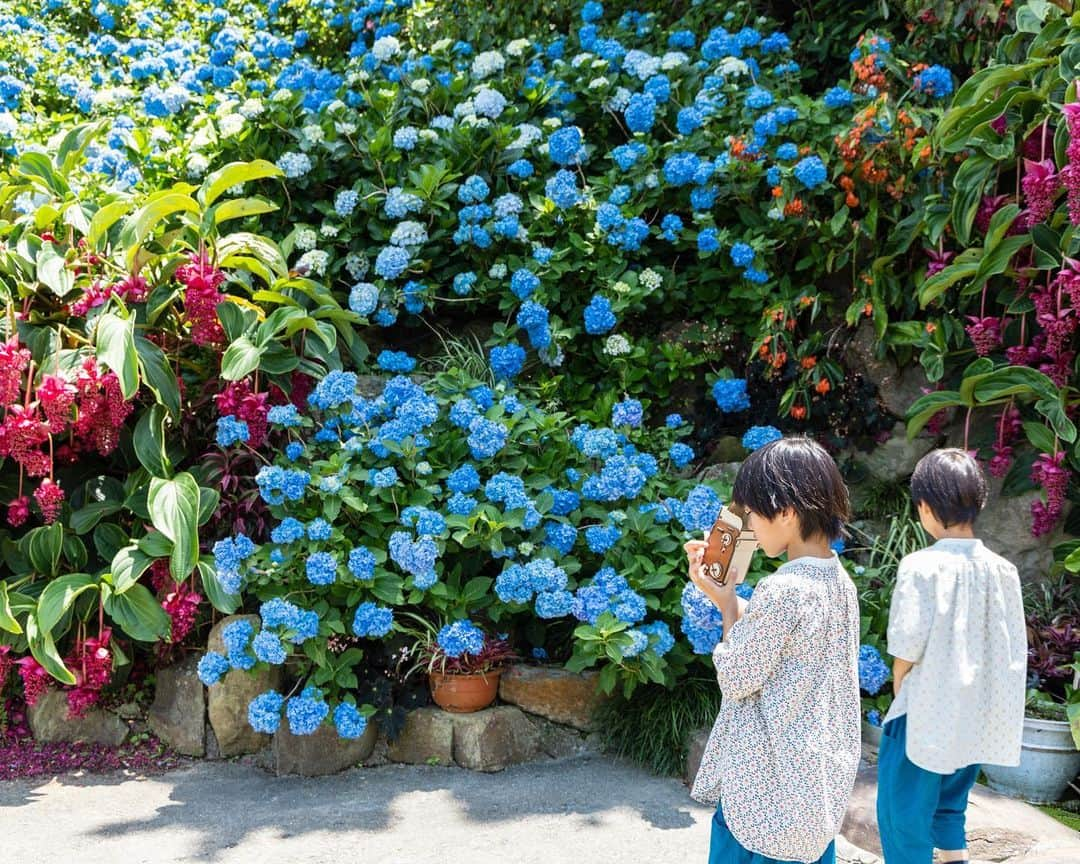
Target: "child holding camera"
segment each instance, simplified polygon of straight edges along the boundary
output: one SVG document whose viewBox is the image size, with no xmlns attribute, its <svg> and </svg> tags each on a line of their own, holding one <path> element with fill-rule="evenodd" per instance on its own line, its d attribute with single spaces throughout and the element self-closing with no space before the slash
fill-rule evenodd
<svg viewBox="0 0 1080 864">
<path fill-rule="evenodd" d="M 847 489 L 833 460 L 821 446 L 806 437 L 776 440 L 754 452 L 739 469 L 733 492 L 734 503 L 742 508 L 761 549 L 771 558 L 787 553 L 787 563 L 758 583 L 745 609 L 734 591 L 741 575 L 728 572 L 722 585 L 709 578 L 701 567 L 706 541 L 685 543 L 691 579 L 720 610 L 725 634 L 712 655 L 724 703 L 713 729 L 691 794 L 698 801 L 718 804 L 712 824 L 709 864 L 768 864 L 791 861 L 834 864 L 834 840 L 844 817 L 860 758 L 860 715 L 857 664 L 860 622 L 856 589 L 829 545 L 840 537 L 849 512 Z"/>
</svg>

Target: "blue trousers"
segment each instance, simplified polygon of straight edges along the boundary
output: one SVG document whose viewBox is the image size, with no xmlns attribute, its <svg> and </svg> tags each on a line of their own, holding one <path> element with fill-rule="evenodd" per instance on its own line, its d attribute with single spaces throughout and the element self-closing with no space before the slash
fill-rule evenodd
<svg viewBox="0 0 1080 864">
<path fill-rule="evenodd" d="M 968 796 L 978 776 L 980 767 L 976 765 L 965 767 L 949 775 L 934 773 L 918 767 L 906 757 L 906 716 L 902 715 L 884 726 L 879 754 L 877 813 L 885 864 L 932 864 L 934 848 L 945 850 L 961 850 L 966 848 L 965 819 Z"/>
<path fill-rule="evenodd" d="M 720 805 L 718 804 L 712 823 L 709 857 L 709 864 L 793 864 L 793 862 L 779 861 L 747 850 L 735 839 L 727 825 Z M 836 864 L 835 848 L 835 842 L 829 844 L 824 854 L 815 864 Z"/>
</svg>

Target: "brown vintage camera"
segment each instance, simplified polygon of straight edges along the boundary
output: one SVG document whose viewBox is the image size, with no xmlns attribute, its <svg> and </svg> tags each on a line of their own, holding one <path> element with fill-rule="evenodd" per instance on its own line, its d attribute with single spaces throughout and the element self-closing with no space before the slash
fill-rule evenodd
<svg viewBox="0 0 1080 864">
<path fill-rule="evenodd" d="M 711 580 L 721 586 L 726 585 L 731 569 L 735 569 L 737 582 L 741 582 L 745 577 L 754 552 L 757 547 L 757 540 L 754 532 L 744 527 L 746 514 L 744 509 L 735 505 L 723 507 L 716 521 L 706 536 L 707 545 L 702 558 L 702 572 Z"/>
</svg>

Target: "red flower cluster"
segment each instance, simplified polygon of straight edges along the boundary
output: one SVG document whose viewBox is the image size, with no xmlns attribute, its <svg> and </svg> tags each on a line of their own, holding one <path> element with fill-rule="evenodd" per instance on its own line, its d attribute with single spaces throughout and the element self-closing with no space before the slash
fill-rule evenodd
<svg viewBox="0 0 1080 864">
<path fill-rule="evenodd" d="M 148 294 L 148 283 L 143 277 L 132 274 L 120 282 L 109 284 L 103 284 L 99 281 L 95 281 L 83 295 L 68 306 L 68 310 L 71 315 L 78 317 L 83 317 L 92 309 L 102 306 L 111 297 L 115 296 L 130 302 L 144 302 Z"/>
<path fill-rule="evenodd" d="M 76 678 L 76 685 L 67 692 L 69 714 L 74 717 L 82 717 L 87 709 L 99 701 L 102 689 L 110 682 L 112 675 L 112 656 L 108 646 L 111 635 L 110 628 L 104 628 L 98 638 L 88 638 L 75 647 L 73 655 L 66 659 L 66 664 L 74 671 Z"/>
<path fill-rule="evenodd" d="M 1022 216 L 1023 225 L 1028 228 L 1045 221 L 1053 211 L 1056 197 L 1063 184 L 1052 159 L 1036 161 L 1024 158 L 1025 171 L 1022 181 L 1022 187 L 1028 208 Z"/>
<path fill-rule="evenodd" d="M 215 345 L 225 342 L 225 335 L 217 315 L 217 305 L 225 298 L 218 289 L 226 281 L 225 273 L 211 265 L 204 252 L 190 255 L 189 263 L 179 266 L 175 273 L 176 279 L 185 286 L 184 302 L 194 343 L 198 345 Z"/>
<path fill-rule="evenodd" d="M 19 674 L 22 680 L 25 700 L 28 706 L 33 706 L 49 687 L 51 679 L 47 671 L 32 656 L 28 655 L 16 661 Z"/>
<path fill-rule="evenodd" d="M 1064 463 L 1065 451 L 1060 451 L 1053 455 L 1045 453 L 1040 454 L 1033 465 L 1031 471 L 1031 480 L 1043 488 L 1047 498 L 1046 502 L 1036 501 L 1031 504 L 1033 520 L 1032 534 L 1037 537 L 1050 533 L 1063 511 L 1069 480 L 1069 472 Z"/>
<path fill-rule="evenodd" d="M 976 316 L 968 316 L 969 324 L 964 327 L 974 346 L 977 355 L 981 357 L 988 355 L 1001 344 L 1002 320 L 993 316 L 980 317 Z"/>
<path fill-rule="evenodd" d="M 990 459 L 989 470 L 992 476 L 1002 478 L 1007 474 L 1011 466 L 1013 455 L 1012 443 L 1016 440 L 1022 430 L 1022 419 L 1019 411 L 1014 405 L 1010 404 L 1003 411 L 999 420 L 997 436 L 993 445 L 994 456 Z"/>
<path fill-rule="evenodd" d="M 170 642 L 174 645 L 179 644 L 193 629 L 196 619 L 199 605 L 202 599 L 201 595 L 182 583 L 173 591 L 167 594 L 161 605 L 171 619 Z"/>
<path fill-rule="evenodd" d="M 1070 221 L 1074 225 L 1080 225 L 1080 103 L 1072 103 L 1062 106 L 1070 138 L 1066 151 L 1068 163 L 1062 172 L 1067 191 L 1067 203 Z"/>
<path fill-rule="evenodd" d="M 229 383 L 223 392 L 214 397 L 220 416 L 233 416 L 247 423 L 249 436 L 247 442 L 249 447 L 257 449 L 264 443 L 268 427 L 267 418 L 269 407 L 267 403 L 268 393 L 252 393 L 250 382 L 246 380 Z"/>
</svg>

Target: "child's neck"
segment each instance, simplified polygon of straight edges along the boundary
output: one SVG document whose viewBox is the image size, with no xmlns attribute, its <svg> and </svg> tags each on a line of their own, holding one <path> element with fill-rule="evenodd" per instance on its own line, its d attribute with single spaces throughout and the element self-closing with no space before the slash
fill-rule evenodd
<svg viewBox="0 0 1080 864">
<path fill-rule="evenodd" d="M 787 547 L 786 551 L 788 560 L 804 557 L 829 558 L 833 556 L 833 551 L 827 538 L 820 536 L 816 536 L 804 541 L 801 537 L 792 541 Z"/>
<path fill-rule="evenodd" d="M 935 540 L 948 539 L 976 539 L 972 525 L 956 525 L 946 528 L 942 527 L 940 531 L 934 533 Z"/>
</svg>

